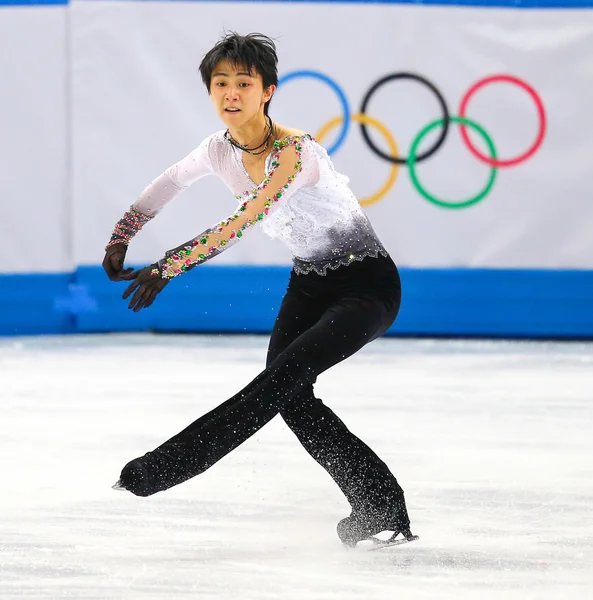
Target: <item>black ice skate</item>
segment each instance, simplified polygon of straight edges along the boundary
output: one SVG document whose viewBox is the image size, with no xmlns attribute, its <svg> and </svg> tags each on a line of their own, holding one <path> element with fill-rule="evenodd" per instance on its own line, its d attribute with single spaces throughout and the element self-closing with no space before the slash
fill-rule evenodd
<svg viewBox="0 0 593 600">
<path fill-rule="evenodd" d="M 353 511 L 351 515 L 341 520 L 337 526 L 337 532 L 340 539 L 345 546 L 352 548 L 356 547 L 359 542 L 368 541 L 373 544 L 368 548 L 372 550 L 405 543 L 417 540 L 418 536 L 413 535 L 408 524 L 398 523 L 392 518 L 391 520 L 375 514 L 364 514 Z M 393 532 L 392 536 L 387 540 L 383 540 L 373 537 L 385 531 Z"/>
<path fill-rule="evenodd" d="M 152 481 L 144 464 L 142 459 L 135 459 L 127 464 L 123 469 L 118 480 L 112 487 L 112 489 L 123 491 L 128 491 L 138 496 L 148 496 L 155 492 L 152 489 Z"/>
</svg>

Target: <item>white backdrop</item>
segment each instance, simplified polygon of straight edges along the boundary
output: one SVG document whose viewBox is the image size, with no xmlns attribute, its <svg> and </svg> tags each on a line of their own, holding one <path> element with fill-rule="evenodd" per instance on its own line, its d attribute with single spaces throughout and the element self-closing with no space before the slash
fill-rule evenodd
<svg viewBox="0 0 593 600">
<path fill-rule="evenodd" d="M 5 77 L 2 101 L 3 178 L 0 187 L 3 210 L 0 271 L 33 270 L 20 254 L 23 239 L 38 247 L 34 270 L 68 270 L 73 264 L 99 264 L 113 225 L 149 181 L 196 146 L 208 133 L 221 128 L 198 74 L 199 60 L 225 30 L 261 31 L 277 38 L 281 75 L 296 70 L 316 70 L 332 78 L 343 90 L 353 114 L 358 111 L 365 92 L 382 76 L 408 70 L 430 80 L 441 91 L 452 115 L 457 115 L 462 96 L 478 80 L 498 73 L 516 76 L 534 88 L 545 106 L 547 131 L 539 151 L 518 166 L 499 169 L 491 192 L 480 202 L 464 209 L 447 209 L 426 201 L 412 186 L 408 166 L 401 166 L 394 185 L 382 199 L 365 209 L 398 265 L 420 267 L 436 266 L 593 268 L 593 203 L 590 199 L 593 107 L 593 10 L 513 10 L 374 4 L 347 4 L 163 2 L 112 2 L 75 0 L 69 7 L 68 29 L 65 8 L 3 9 L 0 24 L 0 59 Z M 143 262 L 159 258 L 164 250 L 196 234 L 233 211 L 236 202 L 218 180 L 209 177 L 197 183 L 148 226 L 131 245 L 130 259 Z M 539 124 L 533 99 L 516 85 L 496 83 L 479 90 L 469 104 L 468 115 L 490 134 L 502 159 L 522 154 L 536 139 Z M 417 132 L 442 114 L 434 95 L 416 81 L 386 83 L 371 100 L 367 113 L 384 124 L 404 155 Z M 459 201 L 478 193 L 488 179 L 490 167 L 476 159 L 465 146 L 454 124 L 445 142 L 433 157 L 417 166 L 419 178 L 438 197 Z M 279 87 L 270 110 L 276 121 L 316 133 L 327 121 L 342 114 L 336 93 L 319 80 L 300 78 Z M 363 198 L 381 188 L 391 166 L 370 152 L 354 122 L 344 143 L 333 156 L 338 168 L 349 175 L 354 192 Z M 217 263 L 269 264 L 290 262 L 284 247 L 257 231 L 217 259 Z M 381 136 L 371 129 L 372 139 L 386 150 Z M 338 128 L 322 142 L 331 147 Z M 474 133 L 471 137 L 480 149 L 485 147 Z"/>
<path fill-rule="evenodd" d="M 68 176 L 68 102 L 67 76 L 68 66 L 67 43 L 67 9 L 63 6 L 45 7 L 1 7 L 0 12 L 0 71 L 2 78 L 0 85 L 0 272 L 58 272 L 72 270 L 70 198 Z"/>
</svg>

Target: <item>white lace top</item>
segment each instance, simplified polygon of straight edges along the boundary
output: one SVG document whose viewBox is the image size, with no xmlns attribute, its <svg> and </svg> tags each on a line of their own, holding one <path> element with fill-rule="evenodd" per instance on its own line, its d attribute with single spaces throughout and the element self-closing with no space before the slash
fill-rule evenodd
<svg viewBox="0 0 593 600">
<path fill-rule="evenodd" d="M 247 225 L 258 223 L 267 235 L 281 239 L 292 253 L 294 270 L 300 273 L 314 271 L 324 276 L 327 270 L 367 257 L 387 254 L 356 198 L 348 186 L 348 178 L 337 172 L 326 150 L 309 135 L 297 136 L 283 140 L 267 158 L 265 166 L 266 178 L 258 185 L 251 180 L 242 162 L 242 151 L 231 144 L 224 131 L 218 131 L 207 138 L 189 155 L 170 167 L 146 188 L 132 207 L 148 218 L 152 218 L 183 190 L 204 176 L 212 174 L 218 176 L 234 194 L 240 205 L 234 214 L 182 246 L 168 252 L 167 256 L 179 259 L 180 249 L 185 248 L 187 253 L 201 241 L 206 247 L 214 243 L 208 237 L 217 236 L 215 248 L 209 248 L 207 255 L 201 254 L 203 261 L 221 252 L 240 239 Z M 282 186 L 272 183 L 283 148 L 295 145 L 299 159 L 293 173 Z M 250 200 L 258 201 L 258 195 L 267 197 L 268 202 L 238 230 L 230 228 L 248 213 Z M 272 187 L 273 199 L 263 192 L 266 185 Z"/>
</svg>

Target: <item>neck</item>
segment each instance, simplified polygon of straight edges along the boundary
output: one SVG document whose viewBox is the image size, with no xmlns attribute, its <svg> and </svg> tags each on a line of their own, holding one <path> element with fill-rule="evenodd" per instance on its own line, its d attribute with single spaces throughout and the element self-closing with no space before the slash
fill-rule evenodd
<svg viewBox="0 0 593 600">
<path fill-rule="evenodd" d="M 259 147 L 265 141 L 269 134 L 269 122 L 263 113 L 259 114 L 251 120 L 238 128 L 233 128 L 229 127 L 229 132 L 235 142 L 240 145 L 249 148 Z M 261 146 L 260 151 L 265 146 Z"/>
</svg>

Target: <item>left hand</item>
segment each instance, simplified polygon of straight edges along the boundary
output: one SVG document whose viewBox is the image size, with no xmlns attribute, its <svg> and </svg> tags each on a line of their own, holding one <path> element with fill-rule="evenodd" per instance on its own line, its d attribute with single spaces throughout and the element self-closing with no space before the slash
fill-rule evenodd
<svg viewBox="0 0 593 600">
<path fill-rule="evenodd" d="M 131 274 L 134 279 L 122 295 L 123 299 L 127 299 L 133 292 L 134 294 L 127 307 L 135 312 L 139 312 L 142 308 L 146 308 L 151 305 L 160 291 L 169 283 L 170 279 L 165 279 L 160 275 L 151 275 L 152 270 L 159 268 L 157 264 L 152 264 Z"/>
</svg>

